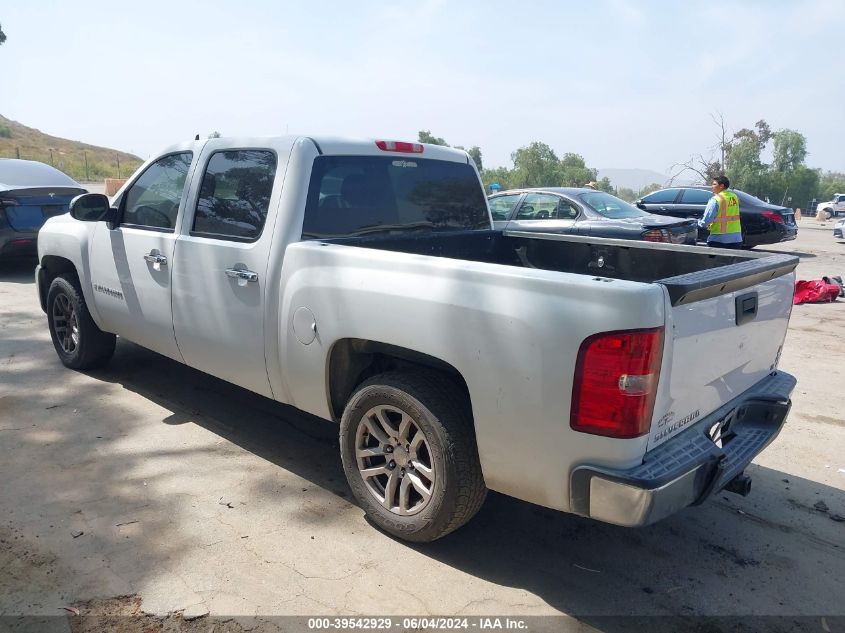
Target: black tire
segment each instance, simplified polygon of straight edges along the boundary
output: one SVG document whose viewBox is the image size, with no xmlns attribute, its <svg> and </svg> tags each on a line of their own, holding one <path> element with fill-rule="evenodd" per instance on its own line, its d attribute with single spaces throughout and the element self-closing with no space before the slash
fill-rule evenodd
<svg viewBox="0 0 845 633">
<path fill-rule="evenodd" d="M 116 338 L 114 334 L 104 332 L 97 327 L 90 315 L 76 274 L 66 273 L 55 278 L 49 288 L 47 298 L 47 309 L 48 325 L 53 343 L 61 362 L 67 367 L 78 370 L 95 368 L 106 364 L 114 353 Z M 62 316 L 68 313 L 65 306 L 72 310 L 71 317 Z M 68 328 L 72 330 L 76 338 L 69 337 Z"/>
<path fill-rule="evenodd" d="M 835 214 L 834 213 L 831 209 L 826 209 L 824 210 L 825 216 L 825 220 L 829 220 L 833 218 Z"/>
<path fill-rule="evenodd" d="M 402 539 L 415 542 L 431 542 L 466 524 L 481 508 L 487 493 L 480 466 L 470 407 L 466 394 L 448 377 L 432 372 L 388 372 L 373 377 L 359 386 L 347 403 L 340 423 L 340 445 L 344 470 L 352 492 L 372 522 L 385 531 Z M 436 477 L 430 484 L 431 495 L 416 514 L 403 516 L 387 508 L 382 502 L 387 496 L 385 484 L 381 501 L 359 470 L 356 448 L 360 425 L 365 438 L 369 436 L 364 420 L 367 413 L 381 406 L 399 409 L 410 417 L 418 430 L 423 433 L 427 457 Z M 407 466 L 409 475 L 417 475 L 412 462 Z"/>
</svg>

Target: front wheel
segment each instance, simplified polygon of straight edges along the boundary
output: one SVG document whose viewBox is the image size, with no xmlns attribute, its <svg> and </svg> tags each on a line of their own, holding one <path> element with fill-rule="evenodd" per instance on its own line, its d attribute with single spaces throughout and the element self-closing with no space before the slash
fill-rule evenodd
<svg viewBox="0 0 845 633">
<path fill-rule="evenodd" d="M 47 313 L 49 330 L 57 354 L 64 365 L 73 369 L 88 369 L 100 366 L 106 363 L 114 353 L 116 338 L 114 334 L 104 332 L 97 327 L 90 315 L 77 277 L 72 274 L 64 274 L 55 278 L 49 288 L 47 299 Z"/>
<path fill-rule="evenodd" d="M 431 373 L 387 372 L 367 380 L 352 395 L 343 414 L 340 427 L 341 455 L 346 476 L 353 493 L 368 516 L 378 527 L 402 539 L 418 542 L 433 541 L 461 527 L 478 512 L 486 496 L 468 399 L 465 393 L 446 377 Z"/>
</svg>

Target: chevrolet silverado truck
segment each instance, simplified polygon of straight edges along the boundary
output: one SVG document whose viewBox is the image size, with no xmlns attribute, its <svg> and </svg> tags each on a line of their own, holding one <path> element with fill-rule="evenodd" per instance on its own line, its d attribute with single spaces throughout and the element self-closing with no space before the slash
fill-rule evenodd
<svg viewBox="0 0 845 633">
<path fill-rule="evenodd" d="M 282 137 L 214 139 L 175 145 L 144 164 L 112 200 L 96 193 L 75 197 L 68 215 L 48 219 L 38 238 L 37 288 L 56 353 L 68 368 L 83 370 L 108 362 L 118 336 L 231 383 L 339 424 L 340 456 L 351 489 L 363 510 L 385 531 L 411 541 L 432 541 L 465 524 L 480 509 L 488 489 L 547 507 L 625 526 L 643 526 L 700 502 L 722 489 L 747 495 L 751 484 L 743 469 L 777 435 L 785 421 L 795 380 L 777 368 L 791 310 L 796 257 L 586 237 L 494 230 L 478 172 L 464 151 L 415 143 Z"/>
</svg>

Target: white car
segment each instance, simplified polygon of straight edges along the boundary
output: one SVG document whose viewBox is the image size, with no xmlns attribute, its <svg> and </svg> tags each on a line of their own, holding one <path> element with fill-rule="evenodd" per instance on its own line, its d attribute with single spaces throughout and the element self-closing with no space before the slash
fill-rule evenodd
<svg viewBox="0 0 845 633">
<path fill-rule="evenodd" d="M 845 214 L 845 194 L 837 193 L 832 197 L 831 201 L 823 202 L 817 205 L 817 212 L 823 212 L 827 220 L 841 214 Z"/>
<path fill-rule="evenodd" d="M 58 359 L 73 370 L 102 365 L 113 355 L 116 335 L 229 382 L 339 424 L 341 459 L 352 493 L 373 521 L 387 532 L 412 541 L 430 541 L 459 528 L 478 511 L 489 488 L 536 504 L 633 527 L 655 522 L 722 489 L 747 495 L 750 481 L 742 471 L 778 434 L 786 419 L 795 378 L 777 369 L 791 311 L 797 257 L 634 241 L 494 230 L 478 171 L 465 151 L 416 143 L 285 137 L 200 140 L 171 147 L 143 165 L 112 200 L 92 193 L 74 199 L 69 215 L 49 219 L 38 236 L 37 287 Z"/>
<path fill-rule="evenodd" d="M 833 233 L 834 238 L 845 239 L 845 219 L 837 221 L 834 226 Z"/>
</svg>

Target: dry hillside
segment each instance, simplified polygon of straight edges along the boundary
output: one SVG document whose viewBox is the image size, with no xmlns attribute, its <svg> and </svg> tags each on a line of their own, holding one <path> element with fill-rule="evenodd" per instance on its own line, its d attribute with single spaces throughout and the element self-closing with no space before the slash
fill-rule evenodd
<svg viewBox="0 0 845 633">
<path fill-rule="evenodd" d="M 143 161 L 138 157 L 131 154 L 107 148 L 87 144 L 46 134 L 0 115 L 0 158 L 19 158 L 39 161 L 53 165 L 78 181 L 96 181 L 105 178 L 128 177 Z"/>
</svg>

